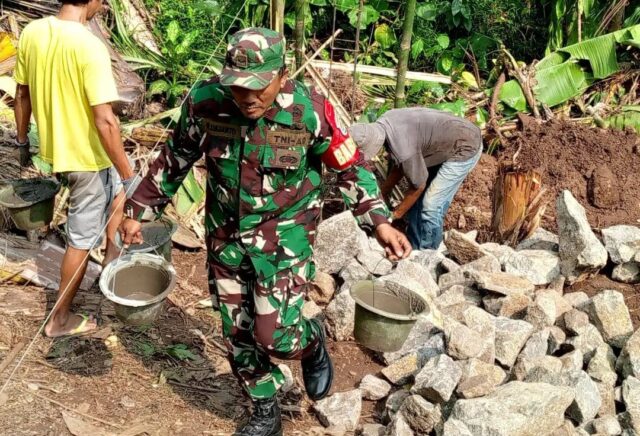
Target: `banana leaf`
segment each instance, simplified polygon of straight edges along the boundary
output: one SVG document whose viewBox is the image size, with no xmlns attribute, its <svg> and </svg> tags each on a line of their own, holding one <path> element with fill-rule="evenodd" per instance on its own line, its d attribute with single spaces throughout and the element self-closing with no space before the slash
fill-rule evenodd
<svg viewBox="0 0 640 436">
<path fill-rule="evenodd" d="M 524 95 L 523 91 L 519 84 L 516 80 L 512 80 L 505 82 L 501 89 L 500 88 L 499 100 L 503 103 L 512 108 L 520 112 L 524 112 L 527 111 L 527 106 L 526 99 Z"/>
<path fill-rule="evenodd" d="M 542 59 L 536 66 L 535 78 L 537 82 L 533 89 L 534 93 L 539 101 L 551 107 L 555 106 L 579 95 L 596 80 L 600 80 L 610 76 L 619 70 L 616 52 L 617 46 L 637 46 L 640 42 L 640 24 L 588 40 L 559 49 Z"/>
<path fill-rule="evenodd" d="M 640 134 L 640 106 L 634 105 L 636 106 L 624 106 L 621 113 L 615 115 L 610 117 L 606 120 L 607 124 L 612 128 L 620 130 L 633 129 L 635 132 Z"/>
<path fill-rule="evenodd" d="M 205 194 L 204 177 L 199 181 L 192 169 L 188 174 L 172 200 L 177 213 L 183 218 L 188 219 L 195 213 L 197 212 L 205 198 Z"/>
</svg>

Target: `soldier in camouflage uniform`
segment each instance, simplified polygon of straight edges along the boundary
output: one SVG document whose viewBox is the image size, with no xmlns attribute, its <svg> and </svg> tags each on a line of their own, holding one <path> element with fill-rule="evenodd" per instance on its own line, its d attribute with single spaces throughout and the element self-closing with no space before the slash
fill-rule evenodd
<svg viewBox="0 0 640 436">
<path fill-rule="evenodd" d="M 321 162 L 338 172 L 338 183 L 344 199 L 360 225 L 372 229 L 392 259 L 407 257 L 412 249 L 405 236 L 390 226 L 388 209 L 380 197 L 376 181 L 351 139 L 336 124 L 332 107 L 325 98 L 298 82 L 287 79 L 284 62 L 285 40 L 277 33 L 267 29 L 254 28 L 241 31 L 231 37 L 225 67 L 219 77 L 197 83 L 187 98 L 173 136 L 155 162 L 127 205 L 127 217 L 121 227 L 124 240 L 128 244 L 141 241 L 139 220 L 156 218 L 177 190 L 191 167 L 204 153 L 208 172 L 205 225 L 207 232 L 208 266 L 212 293 L 217 297 L 222 317 L 223 332 L 233 371 L 254 403 L 253 416 L 238 435 L 281 435 L 280 413 L 275 396 L 284 381 L 283 373 L 269 358 L 302 359 L 303 375 L 308 397 L 317 400 L 328 394 L 334 372 L 324 342 L 324 331 L 320 324 L 302 317 L 301 313 L 306 289 L 315 272 L 311 256 L 320 208 Z"/>
</svg>

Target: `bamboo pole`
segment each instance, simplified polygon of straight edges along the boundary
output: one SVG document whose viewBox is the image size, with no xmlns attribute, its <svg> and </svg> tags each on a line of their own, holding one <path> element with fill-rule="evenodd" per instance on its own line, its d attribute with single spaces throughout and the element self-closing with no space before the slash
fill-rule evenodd
<svg viewBox="0 0 640 436">
<path fill-rule="evenodd" d="M 416 0 L 407 0 L 406 6 L 405 17 L 403 25 L 403 30 L 398 60 L 398 73 L 396 85 L 396 92 L 394 105 L 396 108 L 405 106 L 405 79 L 408 68 L 408 63 L 411 45 L 411 41 L 413 32 L 413 25 L 415 16 Z"/>
<path fill-rule="evenodd" d="M 301 67 L 304 61 L 304 47 L 305 25 L 305 14 L 307 7 L 307 0 L 296 0 L 295 7 L 296 20 L 294 33 L 295 41 L 295 49 L 296 69 Z"/>
<path fill-rule="evenodd" d="M 284 20 L 285 0 L 270 0 L 270 25 L 271 29 L 276 31 L 280 33 L 280 34 L 284 34 Z"/>
</svg>

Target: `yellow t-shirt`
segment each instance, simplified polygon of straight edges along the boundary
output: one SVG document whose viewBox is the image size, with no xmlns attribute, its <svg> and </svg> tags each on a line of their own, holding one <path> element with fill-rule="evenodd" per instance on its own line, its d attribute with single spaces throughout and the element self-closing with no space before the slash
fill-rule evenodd
<svg viewBox="0 0 640 436">
<path fill-rule="evenodd" d="M 115 101 L 119 98 L 112 73 L 110 57 L 106 46 L 81 23 L 62 20 L 55 17 L 48 17 L 34 21 L 25 27 L 20 38 L 15 73 L 16 83 L 29 86 L 33 114 L 37 125 L 40 142 L 40 154 L 43 160 L 52 165 L 54 172 L 79 171 L 97 171 L 113 166 L 101 143 L 95 124 L 91 107 Z"/>
</svg>

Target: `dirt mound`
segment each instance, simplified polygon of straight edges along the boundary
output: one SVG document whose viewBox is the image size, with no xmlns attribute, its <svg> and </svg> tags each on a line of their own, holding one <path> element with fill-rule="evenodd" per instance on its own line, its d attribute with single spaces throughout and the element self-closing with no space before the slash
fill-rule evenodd
<svg viewBox="0 0 640 436">
<path fill-rule="evenodd" d="M 522 128 L 513 138 L 508 147 L 498 153 L 498 159 L 511 159 L 519 149 L 517 163 L 525 169 L 536 169 L 541 172 L 543 184 L 550 190 L 548 194 L 552 199 L 543 218 L 542 226 L 553 231 L 557 229 L 556 220 L 555 199 L 560 191 L 568 189 L 585 208 L 590 224 L 597 229 L 618 224 L 637 225 L 640 218 L 640 192 L 637 188 L 636 175 L 640 166 L 640 139 L 635 133 L 597 129 L 573 123 L 554 121 L 541 124 L 530 118 L 523 118 Z M 485 239 L 489 229 L 493 187 L 498 165 L 494 157 L 483 155 L 482 159 L 464 183 L 451 206 L 446 222 L 447 228 L 479 229 L 481 241 Z"/>
<path fill-rule="evenodd" d="M 502 157 L 511 157 L 520 148 L 517 162 L 526 169 L 537 169 L 542 173 L 544 186 L 548 188 L 554 199 L 561 190 L 568 189 L 585 208 L 591 225 L 597 228 L 618 224 L 637 224 L 640 217 L 640 192 L 637 188 L 636 175 L 640 167 L 639 138 L 634 133 L 592 128 L 578 124 L 555 121 L 539 124 L 529 119 L 524 119 L 522 131 L 516 134 L 510 146 L 502 153 Z M 543 219 L 543 226 L 549 229 L 555 229 L 555 203 L 551 203 Z"/>
</svg>

